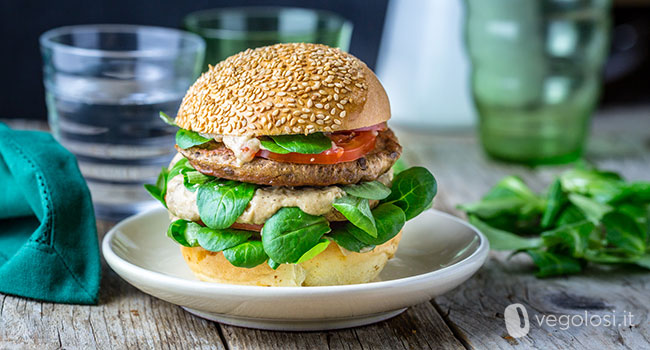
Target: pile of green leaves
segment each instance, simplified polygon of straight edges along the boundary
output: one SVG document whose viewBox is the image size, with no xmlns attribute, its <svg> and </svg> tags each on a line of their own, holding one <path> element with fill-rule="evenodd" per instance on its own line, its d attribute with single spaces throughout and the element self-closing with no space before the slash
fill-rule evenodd
<svg viewBox="0 0 650 350">
<path fill-rule="evenodd" d="M 437 187 L 433 175 L 423 167 L 408 168 L 396 175 L 391 189 L 377 181 L 367 182 L 342 187 L 346 194 L 335 201 L 333 206 L 350 221 L 331 225 L 324 217 L 307 214 L 296 207 L 281 208 L 263 226 L 260 239 L 248 231 L 229 228 L 245 210 L 258 186 L 253 184 L 207 176 L 197 172 L 184 157 L 168 170 L 163 168 L 155 185 L 144 185 L 150 194 L 166 206 L 165 197 L 168 181 L 178 175 L 182 175 L 184 186 L 190 191 L 196 192 L 199 215 L 205 226 L 185 220 L 176 220 L 170 224 L 167 235 L 182 246 L 193 247 L 200 246 L 207 250 L 218 252 L 223 251 L 224 257 L 235 266 L 250 268 L 266 262 L 274 269 L 281 264 L 294 264 L 309 260 L 327 248 L 331 240 L 351 251 L 357 252 L 366 251 L 386 242 L 398 234 L 406 221 L 416 216 L 431 206 Z M 378 206 L 371 210 L 369 200 L 379 200 Z"/>
<path fill-rule="evenodd" d="M 580 273 L 588 263 L 603 264 L 634 264 L 650 269 L 650 182 L 626 182 L 619 174 L 598 170 L 583 163 L 557 177 L 543 196 L 537 195 L 518 177 L 508 176 L 495 185 L 480 201 L 459 206 L 468 213 L 469 221 L 487 236 L 493 249 L 527 253 L 538 268 L 536 275 L 540 277 Z"/>
</svg>

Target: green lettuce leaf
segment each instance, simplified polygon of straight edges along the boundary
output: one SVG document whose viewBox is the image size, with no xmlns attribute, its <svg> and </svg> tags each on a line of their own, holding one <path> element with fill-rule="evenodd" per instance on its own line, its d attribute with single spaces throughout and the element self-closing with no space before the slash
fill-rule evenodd
<svg viewBox="0 0 650 350">
<path fill-rule="evenodd" d="M 507 176 L 497 183 L 480 201 L 459 206 L 462 210 L 475 215 L 483 219 L 498 217 L 506 214 L 521 217 L 532 215 L 539 215 L 545 208 L 545 202 L 538 196 L 519 178 L 515 176 Z"/>
<path fill-rule="evenodd" d="M 265 222 L 261 232 L 264 249 L 270 258 L 277 263 L 297 263 L 302 256 L 319 243 L 322 236 L 331 230 L 328 222 L 323 216 L 316 216 L 305 213 L 297 207 L 283 207 Z"/>
<path fill-rule="evenodd" d="M 413 167 L 399 173 L 394 180 L 391 189 L 391 193 L 383 202 L 389 203 L 401 208 L 405 215 L 406 220 L 410 220 L 432 206 L 433 199 L 437 191 L 437 184 L 435 178 L 426 168 L 420 167 Z"/>
<path fill-rule="evenodd" d="M 346 195 L 336 199 L 332 205 L 337 210 L 353 224 L 361 229 L 373 237 L 377 237 L 377 229 L 373 215 L 370 210 L 368 199 L 361 198 L 350 195 Z"/>
<path fill-rule="evenodd" d="M 551 227 L 560 212 L 567 202 L 568 198 L 562 189 L 561 182 L 558 178 L 551 185 L 547 195 L 546 206 L 542 217 L 541 224 L 542 228 L 547 228 Z"/>
<path fill-rule="evenodd" d="M 362 242 L 355 237 L 349 232 L 344 224 L 342 225 L 338 225 L 332 228 L 332 230 L 326 237 L 330 239 L 340 246 L 350 251 L 357 252 L 357 253 L 367 249 L 373 249 L 376 245 L 368 244 Z"/>
<path fill-rule="evenodd" d="M 199 245 L 203 248 L 210 251 L 217 252 L 234 247 L 245 242 L 250 238 L 252 234 L 250 231 L 229 229 L 222 229 L 218 230 L 207 227 L 202 227 L 198 232 L 197 237 Z"/>
<path fill-rule="evenodd" d="M 574 258 L 582 258 L 588 250 L 591 233 L 595 230 L 595 226 L 591 221 L 586 220 L 581 222 L 570 225 L 566 225 L 553 230 L 542 233 L 541 237 L 544 244 L 548 247 L 555 247 L 559 246 L 564 250 L 569 251 Z"/>
<path fill-rule="evenodd" d="M 325 250 L 329 246 L 330 242 L 329 240 L 322 238 L 321 238 L 317 244 L 304 254 L 303 255 L 296 263 L 299 264 L 303 262 L 307 261 L 315 257 Z"/>
<path fill-rule="evenodd" d="M 377 229 L 377 235 L 375 238 L 351 223 L 345 224 L 344 229 L 358 240 L 368 245 L 380 245 L 388 241 L 397 235 L 404 225 L 406 220 L 404 212 L 398 207 L 389 203 L 384 203 L 373 209 L 372 214 L 375 220 Z"/>
<path fill-rule="evenodd" d="M 646 237 L 647 233 L 641 230 L 635 220 L 629 216 L 619 212 L 610 212 L 603 216 L 602 221 L 606 230 L 606 238 L 608 243 L 616 247 L 631 255 L 643 255 L 646 251 Z"/>
<path fill-rule="evenodd" d="M 541 277 L 547 277 L 559 275 L 565 275 L 578 273 L 582 270 L 582 266 L 580 260 L 567 256 L 557 254 L 539 249 L 526 250 L 526 252 L 532 259 L 538 269 L 536 276 Z"/>
<path fill-rule="evenodd" d="M 270 258 L 267 260 L 267 264 L 274 270 L 276 270 L 281 264 L 276 262 Z"/>
<path fill-rule="evenodd" d="M 224 257 L 233 265 L 237 267 L 248 268 L 253 268 L 267 261 L 268 257 L 263 248 L 262 242 L 258 241 L 247 241 L 229 249 L 223 250 Z"/>
<path fill-rule="evenodd" d="M 159 115 L 160 119 L 167 124 L 171 126 L 176 126 L 177 128 L 177 125 L 174 120 L 175 119 L 168 116 L 168 115 L 161 111 L 160 110 Z"/>
<path fill-rule="evenodd" d="M 582 211 L 586 218 L 597 224 L 605 214 L 613 210 L 613 208 L 609 205 L 600 203 L 588 197 L 575 193 L 571 193 L 568 197 L 569 201 L 574 205 Z"/>
<path fill-rule="evenodd" d="M 211 139 L 206 138 L 193 131 L 188 130 L 184 129 L 179 129 L 176 134 L 175 140 L 177 145 L 182 149 L 186 149 L 194 146 L 203 144 L 210 141 Z"/>
<path fill-rule="evenodd" d="M 161 171 L 158 176 L 155 185 L 149 184 L 145 184 L 144 187 L 151 196 L 155 199 L 161 202 L 164 207 L 167 208 L 165 197 L 167 189 L 167 183 L 169 174 L 169 170 L 165 167 L 162 167 Z"/>
<path fill-rule="evenodd" d="M 167 236 L 171 238 L 175 241 L 183 246 L 188 247 L 195 247 L 199 246 L 198 237 L 202 226 L 193 222 L 184 220 L 177 220 L 172 222 L 168 228 L 167 232 Z"/>
<path fill-rule="evenodd" d="M 274 153 L 283 154 L 291 153 L 290 151 L 285 149 L 278 145 L 271 139 L 269 137 L 265 137 L 260 139 L 261 146 L 262 148 Z"/>
<path fill-rule="evenodd" d="M 197 204 L 200 217 L 203 222 L 207 226 L 214 229 L 224 229 L 230 227 L 243 212 L 255 193 L 257 186 L 253 184 L 229 180 L 214 179 L 199 186 L 197 190 Z"/>
<path fill-rule="evenodd" d="M 190 191 L 195 192 L 199 186 L 204 184 L 214 179 L 214 177 L 205 175 L 195 170 L 188 170 L 186 171 L 182 171 L 184 187 Z"/>
<path fill-rule="evenodd" d="M 307 135 L 282 135 L 270 136 L 277 146 L 289 152 L 292 152 L 306 154 L 316 154 L 321 153 L 331 148 L 332 148 L 332 141 L 322 133 L 314 133 Z M 269 146 L 267 142 L 263 146 L 270 150 L 267 146 Z"/>
<path fill-rule="evenodd" d="M 522 250 L 536 248 L 540 247 L 542 245 L 542 241 L 539 237 L 531 238 L 526 238 L 516 235 L 516 234 L 495 228 L 487 224 L 474 215 L 469 215 L 469 222 L 485 235 L 490 243 L 490 248 L 494 250 Z"/>
<path fill-rule="evenodd" d="M 368 199 L 377 200 L 381 200 L 386 198 L 391 194 L 391 189 L 382 183 L 378 181 L 372 181 L 368 182 L 363 182 L 358 184 L 350 185 L 343 186 L 342 188 L 347 194 L 358 197 Z"/>
</svg>

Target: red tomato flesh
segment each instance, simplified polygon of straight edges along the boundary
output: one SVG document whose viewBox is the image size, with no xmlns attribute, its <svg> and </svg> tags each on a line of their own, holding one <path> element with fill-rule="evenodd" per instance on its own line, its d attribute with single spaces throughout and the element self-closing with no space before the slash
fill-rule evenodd
<svg viewBox="0 0 650 350">
<path fill-rule="evenodd" d="M 251 224 L 239 223 L 235 223 L 230 226 L 230 228 L 234 229 L 252 231 L 261 232 L 263 225 L 259 224 Z"/>
<path fill-rule="evenodd" d="M 376 125 L 359 129 L 337 132 L 326 135 L 333 141 L 334 146 L 330 149 L 318 154 L 312 154 L 290 153 L 284 154 L 274 153 L 267 150 L 260 150 L 256 156 L 281 162 L 304 164 L 334 164 L 344 162 L 353 161 L 362 157 L 374 149 L 378 132 L 386 129 L 386 123 L 381 123 Z"/>
</svg>

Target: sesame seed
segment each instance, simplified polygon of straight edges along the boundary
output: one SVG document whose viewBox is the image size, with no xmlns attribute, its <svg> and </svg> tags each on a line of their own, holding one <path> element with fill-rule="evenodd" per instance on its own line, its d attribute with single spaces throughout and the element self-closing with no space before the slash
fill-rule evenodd
<svg viewBox="0 0 650 350">
<path fill-rule="evenodd" d="M 272 129 L 277 122 L 285 133 L 308 133 L 316 129 L 329 131 L 341 128 L 341 120 L 347 113 L 344 107 L 347 103 L 359 105 L 366 101 L 366 91 L 368 87 L 363 66 L 359 60 L 337 49 L 315 44 L 280 44 L 252 49 L 236 54 L 213 66 L 196 81 L 183 99 L 175 122 L 181 127 L 200 132 L 208 132 L 217 134 L 244 133 L 251 135 Z M 313 107 L 328 113 L 312 114 Z M 295 120 L 303 120 L 304 124 L 300 127 Z M 281 112 L 284 119 L 276 120 Z M 275 100 L 275 96 L 284 98 Z"/>
</svg>

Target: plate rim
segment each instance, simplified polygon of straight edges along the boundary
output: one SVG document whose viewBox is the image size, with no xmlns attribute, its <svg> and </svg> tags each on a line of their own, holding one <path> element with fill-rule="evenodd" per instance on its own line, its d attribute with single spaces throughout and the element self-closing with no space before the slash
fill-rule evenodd
<svg viewBox="0 0 650 350">
<path fill-rule="evenodd" d="M 117 232 L 122 227 L 145 216 L 154 215 L 158 212 L 168 211 L 163 207 L 151 209 L 127 218 L 121 221 L 108 231 L 102 240 L 102 254 L 110 267 L 122 278 L 126 280 L 117 270 L 130 270 L 132 275 L 140 281 L 151 281 L 161 286 L 190 291 L 198 291 L 209 294 L 235 293 L 245 296 L 258 296 L 262 293 L 269 297 L 288 297 L 328 295 L 344 293 L 362 293 L 394 287 L 403 288 L 410 285 L 419 285 L 451 275 L 458 274 L 457 269 L 463 267 L 467 268 L 476 263 L 480 264 L 477 270 L 484 264 L 489 252 L 489 243 L 486 237 L 474 226 L 458 217 L 442 211 L 431 208 L 422 213 L 430 212 L 435 215 L 444 217 L 468 228 L 479 238 L 479 245 L 475 251 L 467 257 L 455 263 L 436 270 L 421 274 L 384 281 L 344 285 L 324 286 L 286 286 L 274 288 L 263 286 L 239 285 L 186 279 L 150 270 L 134 264 L 119 256 L 112 248 L 110 244 Z"/>
</svg>

